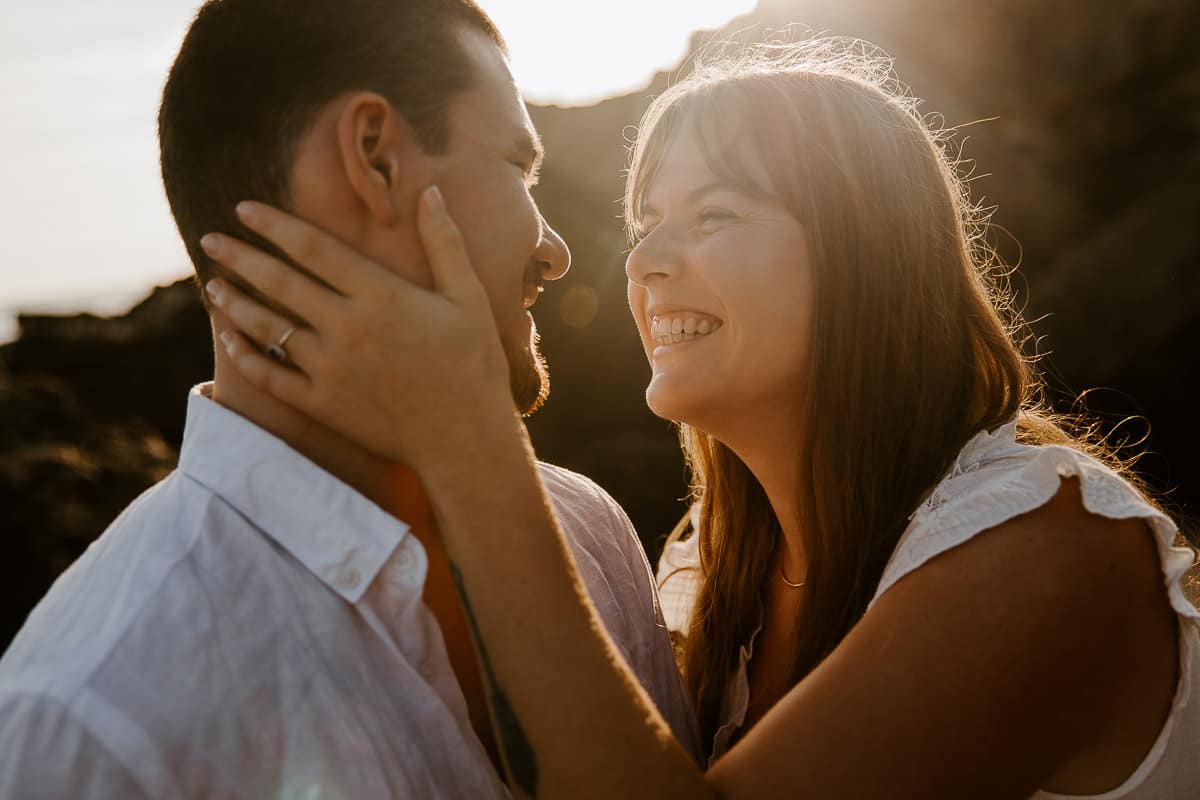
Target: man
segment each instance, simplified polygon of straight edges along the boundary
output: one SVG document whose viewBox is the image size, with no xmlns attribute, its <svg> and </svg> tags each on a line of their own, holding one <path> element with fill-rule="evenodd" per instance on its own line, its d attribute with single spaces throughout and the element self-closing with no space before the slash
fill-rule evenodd
<svg viewBox="0 0 1200 800">
<path fill-rule="evenodd" d="M 218 346 L 214 382 L 192 391 L 179 469 L 136 501 L 52 588 L 0 662 L 0 797 L 503 797 L 479 670 L 427 500 L 413 471 L 380 460 L 241 381 Z M 530 412 L 546 397 L 546 376 L 527 311 L 545 281 L 560 278 L 570 263 L 565 244 L 545 223 L 529 193 L 540 156 L 538 140 L 507 68 L 502 38 L 471 0 L 209 0 L 197 15 L 168 78 L 160 114 L 163 177 L 172 209 L 202 283 L 218 273 L 198 242 L 204 231 L 223 230 L 252 240 L 233 215 L 236 201 L 249 197 L 291 209 L 413 281 L 430 281 L 412 220 L 420 189 L 437 182 L 463 231 L 505 342 L 515 400 Z M 621 509 L 594 484 L 565 470 L 543 466 L 544 477 L 588 588 L 613 638 L 687 747 L 697 747 L 645 558 Z M 305 334 L 300 320 L 295 335 L 258 344 L 284 360 Z M 231 327 L 216 307 L 209 307 L 217 336 Z"/>
</svg>

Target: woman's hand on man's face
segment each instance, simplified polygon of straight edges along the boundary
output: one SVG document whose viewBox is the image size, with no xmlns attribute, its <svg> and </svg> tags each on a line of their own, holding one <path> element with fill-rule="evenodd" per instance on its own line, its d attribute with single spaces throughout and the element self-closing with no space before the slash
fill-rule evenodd
<svg viewBox="0 0 1200 800">
<path fill-rule="evenodd" d="M 317 280 L 241 241 L 221 234 L 206 234 L 201 243 L 208 256 L 303 323 L 299 325 L 245 295 L 227 281 L 214 279 L 205 286 L 211 300 L 237 328 L 219 334 L 233 367 L 250 383 L 380 456 L 420 467 L 453 454 L 455 437 L 475 435 L 474 424 L 485 426 L 514 413 L 506 362 L 487 297 L 469 261 L 458 228 L 448 216 L 440 192 L 432 186 L 421 195 L 417 217 L 418 230 L 434 278 L 433 291 L 421 289 L 307 223 L 269 206 L 248 202 L 239 203 L 237 214 L 246 226 L 273 243 Z M 286 337 L 277 361 L 261 353 Z"/>
</svg>

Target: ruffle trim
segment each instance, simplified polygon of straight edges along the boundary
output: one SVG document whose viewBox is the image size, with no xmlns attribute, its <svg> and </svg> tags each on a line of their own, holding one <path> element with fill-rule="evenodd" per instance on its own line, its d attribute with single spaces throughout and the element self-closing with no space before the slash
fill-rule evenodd
<svg viewBox="0 0 1200 800">
<path fill-rule="evenodd" d="M 729 750 L 732 737 L 743 726 L 748 710 L 750 695 L 748 680 L 748 665 L 753 656 L 754 644 L 762 628 L 762 614 L 760 609 L 759 624 L 751 634 L 748 643 L 739 648 L 739 667 L 730 691 L 726 693 L 721 712 L 721 718 L 726 721 L 714 732 L 713 748 L 709 761 L 710 767 Z"/>
<path fill-rule="evenodd" d="M 1016 445 L 994 461 L 1025 460 L 1020 466 L 996 465 L 979 472 L 994 471 L 993 477 L 973 476 L 981 482 L 956 493 L 954 485 L 971 467 L 945 479 L 913 515 L 911 523 L 898 544 L 878 586 L 872 605 L 897 581 L 935 556 L 969 540 L 975 535 L 1045 505 L 1057 493 L 1064 478 L 1079 478 L 1084 508 L 1091 513 L 1114 519 L 1140 518 L 1146 520 L 1154 533 L 1169 599 L 1174 610 L 1182 617 L 1200 620 L 1200 612 L 1187 598 L 1182 581 L 1195 559 L 1191 550 L 1175 546 L 1178 529 L 1170 518 L 1147 503 L 1130 484 L 1101 463 L 1069 447 L 1053 445 L 1035 447 Z"/>
</svg>

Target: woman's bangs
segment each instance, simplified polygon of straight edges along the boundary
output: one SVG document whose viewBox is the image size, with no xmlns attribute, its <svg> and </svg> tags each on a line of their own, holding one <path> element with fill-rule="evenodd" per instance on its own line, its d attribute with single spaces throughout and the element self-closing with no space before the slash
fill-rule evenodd
<svg viewBox="0 0 1200 800">
<path fill-rule="evenodd" d="M 763 149 L 759 133 L 766 122 L 766 113 L 754 108 L 754 92 L 749 91 L 748 78 L 725 80 L 710 86 L 704 103 L 696 103 L 688 118 L 688 130 L 693 136 L 709 170 L 718 178 L 749 197 L 775 198 L 779 195 L 778 187 L 773 187 L 769 159 Z"/>
<path fill-rule="evenodd" d="M 640 226 L 647 191 L 656 176 L 680 122 L 680 107 L 686 102 L 687 96 L 678 92 L 675 97 L 661 96 L 651 107 L 643 119 L 633 149 L 624 202 L 624 216 L 627 235 L 632 245 L 640 236 Z"/>
<path fill-rule="evenodd" d="M 682 134 L 693 137 L 708 169 L 719 179 L 751 197 L 777 197 L 778 189 L 768 183 L 771 179 L 769 165 L 760 136 L 756 134 L 750 93 L 735 79 L 675 87 L 681 91 L 671 96 L 663 94 L 647 114 L 633 152 L 625 201 L 625 221 L 631 242 L 636 241 L 646 194 L 658 173 L 672 143 Z"/>
</svg>

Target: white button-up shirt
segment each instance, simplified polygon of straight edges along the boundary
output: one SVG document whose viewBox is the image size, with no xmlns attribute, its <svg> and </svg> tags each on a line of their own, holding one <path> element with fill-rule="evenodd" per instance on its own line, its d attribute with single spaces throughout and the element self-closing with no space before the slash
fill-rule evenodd
<svg viewBox="0 0 1200 800">
<path fill-rule="evenodd" d="M 0 798 L 475 798 L 508 797 L 473 729 L 434 616 L 421 600 L 428 559 L 408 527 L 259 427 L 208 399 L 201 386 L 191 394 L 179 469 L 136 500 L 52 587 L 0 661 Z M 541 472 L 585 583 L 614 641 L 689 752 L 698 750 L 692 719 L 682 691 L 646 559 L 622 510 L 591 481 L 543 464 Z"/>
</svg>

